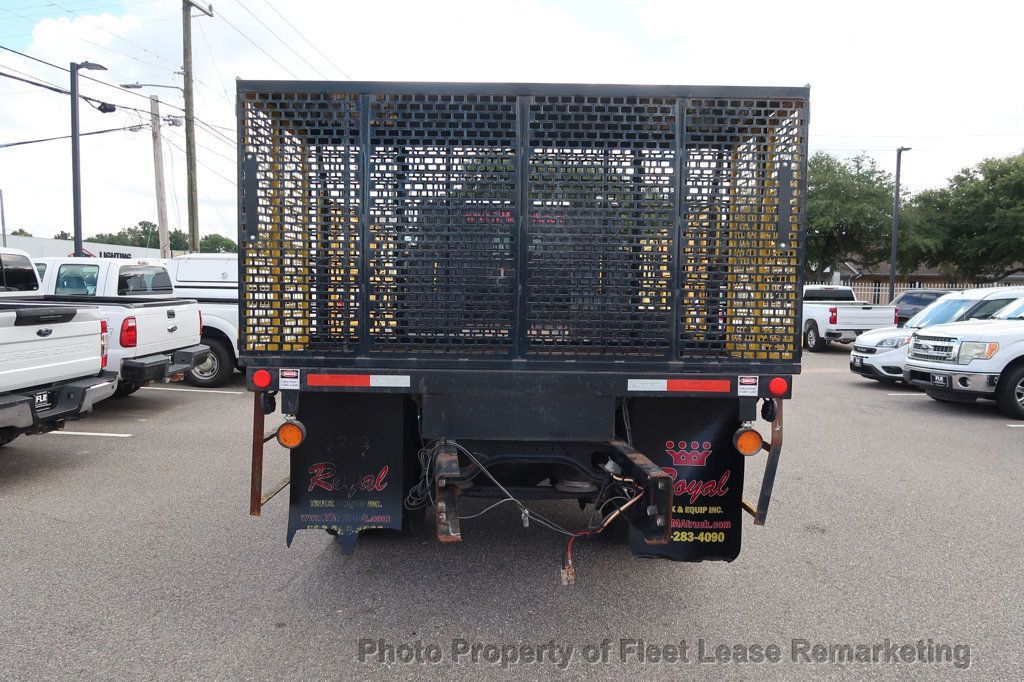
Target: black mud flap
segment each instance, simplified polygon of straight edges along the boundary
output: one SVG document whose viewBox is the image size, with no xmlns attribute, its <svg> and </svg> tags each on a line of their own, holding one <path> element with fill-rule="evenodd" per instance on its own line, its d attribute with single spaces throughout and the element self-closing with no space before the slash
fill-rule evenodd
<svg viewBox="0 0 1024 682">
<path fill-rule="evenodd" d="M 306 438 L 301 446 L 291 451 L 291 477 L 289 518 L 287 542 L 290 546 L 296 531 L 304 529 L 325 529 L 335 535 L 344 555 L 353 553 L 360 530 L 371 528 L 401 529 L 406 482 L 413 479 L 406 468 L 412 458 L 405 455 L 411 444 L 407 398 L 401 395 L 335 394 L 307 394 L 302 395 L 297 416 L 306 428 Z"/>
<path fill-rule="evenodd" d="M 669 542 L 661 545 L 647 544 L 635 529 L 630 529 L 630 547 L 638 555 L 665 557 L 676 561 L 735 560 L 741 547 L 744 458 L 733 445 L 732 438 L 739 425 L 739 401 L 726 399 L 640 398 L 628 401 L 634 446 L 674 479 L 674 495 Z"/>
</svg>

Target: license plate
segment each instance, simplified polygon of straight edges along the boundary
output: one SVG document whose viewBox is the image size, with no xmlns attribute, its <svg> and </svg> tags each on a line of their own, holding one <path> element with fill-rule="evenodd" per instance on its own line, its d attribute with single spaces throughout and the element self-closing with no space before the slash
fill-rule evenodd
<svg viewBox="0 0 1024 682">
<path fill-rule="evenodd" d="M 45 409 L 51 407 L 52 401 L 52 396 L 50 392 L 46 391 L 35 394 L 34 399 L 35 408 L 38 410 Z"/>
<path fill-rule="evenodd" d="M 863 365 L 863 360 L 865 360 L 861 357 L 856 357 L 856 356 L 852 358 L 853 365 L 857 367 L 862 367 Z"/>
<path fill-rule="evenodd" d="M 943 387 L 949 387 L 949 376 L 947 375 L 931 374 L 931 383 L 936 386 Z"/>
</svg>

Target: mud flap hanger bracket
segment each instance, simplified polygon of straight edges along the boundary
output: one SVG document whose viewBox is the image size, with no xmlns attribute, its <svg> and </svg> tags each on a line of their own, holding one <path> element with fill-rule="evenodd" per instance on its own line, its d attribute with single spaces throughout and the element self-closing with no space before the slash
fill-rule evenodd
<svg viewBox="0 0 1024 682">
<path fill-rule="evenodd" d="M 771 439 L 770 444 L 763 446 L 768 453 L 760 491 L 756 506 L 745 499 L 741 503 L 744 510 L 748 512 L 753 517 L 755 525 L 763 526 L 765 523 L 783 443 L 783 402 L 782 398 L 775 398 L 774 403 L 774 419 L 771 424 Z"/>
</svg>

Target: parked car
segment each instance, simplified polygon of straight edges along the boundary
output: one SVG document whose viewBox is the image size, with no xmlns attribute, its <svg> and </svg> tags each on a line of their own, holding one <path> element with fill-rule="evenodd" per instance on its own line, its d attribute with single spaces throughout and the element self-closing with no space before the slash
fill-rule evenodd
<svg viewBox="0 0 1024 682">
<path fill-rule="evenodd" d="M 1002 412 L 1011 418 L 1024 419 L 1024 296 L 1002 309 L 987 320 L 978 320 L 933 326 L 913 333 L 909 356 L 904 372 L 905 380 L 924 389 L 932 399 L 953 402 L 973 402 L 979 398 L 995 400 Z"/>
<path fill-rule="evenodd" d="M 907 359 L 909 342 L 913 331 L 934 325 L 974 319 L 987 319 L 1011 302 L 1024 295 L 1024 287 L 992 287 L 949 293 L 944 295 L 913 317 L 902 327 L 890 327 L 868 331 L 856 339 L 850 358 L 850 368 L 852 372 L 886 383 L 893 383 L 903 380 L 903 370 Z"/>
<path fill-rule="evenodd" d="M 22 295 L 38 293 L 40 286 L 28 255 L 15 250 L 0 248 L 0 447 L 22 434 L 42 433 L 62 428 L 65 420 L 78 418 L 92 410 L 94 404 L 113 395 L 117 382 L 116 373 L 106 370 L 108 334 L 106 325 L 97 308 L 21 300 Z"/>
<path fill-rule="evenodd" d="M 819 353 L 830 342 L 851 343 L 862 333 L 869 330 L 897 324 L 897 309 L 890 305 L 871 305 L 857 300 L 852 287 L 827 285 L 808 285 L 804 287 L 803 320 L 803 333 L 804 343 L 808 350 Z"/>
<path fill-rule="evenodd" d="M 231 378 L 237 366 L 239 318 L 238 307 L 238 254 L 220 253 L 183 255 L 164 261 L 172 281 L 176 296 L 198 301 L 202 317 L 201 342 L 212 350 L 205 361 L 186 374 L 185 381 L 195 386 L 214 387 L 222 385 Z"/>
<path fill-rule="evenodd" d="M 934 289 L 919 288 L 915 289 L 909 289 L 898 295 L 889 304 L 896 306 L 898 311 L 897 317 L 898 321 L 898 326 L 902 326 L 921 311 L 939 298 L 953 291 L 952 289 Z"/>
<path fill-rule="evenodd" d="M 197 302 L 174 298 L 172 284 L 166 268 L 156 260 L 77 257 L 57 258 L 35 258 L 35 263 L 43 269 L 41 292 L 45 301 L 64 303 L 78 303 L 96 306 L 111 332 L 109 355 L 109 367 L 118 374 L 117 396 L 127 396 L 152 381 L 178 381 L 197 364 L 201 364 L 209 354 L 209 348 L 200 343 L 201 314 Z"/>
</svg>

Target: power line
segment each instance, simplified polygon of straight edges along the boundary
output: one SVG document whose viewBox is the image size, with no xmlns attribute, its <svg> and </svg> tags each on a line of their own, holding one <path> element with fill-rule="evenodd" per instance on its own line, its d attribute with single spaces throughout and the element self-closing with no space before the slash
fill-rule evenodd
<svg viewBox="0 0 1024 682">
<path fill-rule="evenodd" d="M 300 31 L 283 15 L 267 0 L 264 0 L 265 4 L 283 21 L 305 42 L 322 57 L 334 68 L 344 75 L 347 79 L 352 80 L 351 76 L 335 63 L 314 44 L 307 39 L 304 34 Z"/>
<path fill-rule="evenodd" d="M 236 185 L 236 181 L 226 177 L 206 164 L 202 162 L 197 159 L 197 163 L 202 166 L 215 175 L 232 184 L 232 185 Z M 168 138 L 166 138 L 168 143 L 180 152 L 185 153 L 183 149 L 179 147 L 175 144 Z"/>
<path fill-rule="evenodd" d="M 149 96 L 133 90 L 125 89 L 113 84 L 98 79 L 80 72 L 79 77 L 105 86 L 114 90 L 121 94 L 125 94 L 138 97 L 143 99 L 149 102 Z M 69 69 L 28 54 L 1 44 L 0 45 L 0 50 L 4 50 L 18 55 L 36 62 L 59 70 L 68 74 Z M 161 104 L 173 109 L 184 112 L 184 108 L 170 103 L 161 102 Z M 143 113 L 148 116 L 150 112 L 123 105 L 118 105 L 125 109 L 129 109 Z M 213 127 L 197 117 L 193 117 L 197 124 Z M 234 128 L 230 128 L 223 126 L 217 126 L 227 130 L 234 130 Z"/>
<path fill-rule="evenodd" d="M 136 132 L 148 126 L 145 123 L 135 125 L 81 133 L 78 135 L 81 137 L 120 131 L 125 131 Z M 0 149 L 37 143 L 66 139 L 72 138 L 71 134 L 59 136 L 22 141 L 11 143 L 0 144 Z"/>
<path fill-rule="evenodd" d="M 202 25 L 203 22 L 199 22 L 198 26 L 201 37 L 207 49 L 209 54 L 220 84 L 221 85 L 226 99 L 230 102 L 229 96 L 218 65 L 211 48 Z"/>
<path fill-rule="evenodd" d="M 54 29 L 61 34 L 91 45 L 95 47 L 133 60 L 137 62 L 159 67 L 160 65 L 119 51 L 106 46 L 68 32 L 59 28 Z M 16 17 L 30 21 L 35 21 L 30 18 L 24 16 L 5 8 L 0 8 L 12 15 Z M 96 26 L 98 29 L 103 27 Z M 110 33 L 116 37 L 116 34 Z"/>
<path fill-rule="evenodd" d="M 38 78 L 38 82 L 1 72 L 0 76 L 26 83 L 47 90 L 66 95 L 70 95 L 70 91 Z M 79 94 L 79 98 L 86 101 L 91 105 L 96 105 L 112 107 L 115 106 L 105 102 L 85 95 Z M 17 73 L 28 76 L 31 76 L 6 65 L 0 65 Z M 113 110 L 102 112 L 110 114 Z"/>
<path fill-rule="evenodd" d="M 323 78 L 326 79 L 329 78 L 315 66 L 307 60 L 278 35 L 273 29 L 264 22 L 253 12 L 241 2 L 236 0 L 236 4 L 251 16 L 283 45 L 308 66 Z"/>
<path fill-rule="evenodd" d="M 233 24 L 224 16 L 223 11 L 219 11 L 217 16 L 230 26 L 233 29 L 272 61 L 294 78 L 299 79 L 297 75 L 286 67 L 247 35 Z"/>
<path fill-rule="evenodd" d="M 75 12 L 67 9 L 55 2 L 49 3 L 68 13 L 89 23 L 95 27 L 122 41 L 134 46 L 142 51 L 155 57 L 173 66 L 179 66 L 174 62 L 169 60 L 141 45 L 129 39 L 119 35 L 95 22 L 91 21 L 89 17 L 82 17 Z"/>
</svg>

